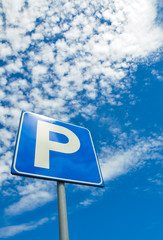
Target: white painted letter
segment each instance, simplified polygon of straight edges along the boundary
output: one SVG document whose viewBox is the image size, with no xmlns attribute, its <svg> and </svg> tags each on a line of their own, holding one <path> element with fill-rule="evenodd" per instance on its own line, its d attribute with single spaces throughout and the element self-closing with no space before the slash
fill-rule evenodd
<svg viewBox="0 0 163 240">
<path fill-rule="evenodd" d="M 70 130 L 62 126 L 57 125 L 42 121 L 38 120 L 37 125 L 36 145 L 35 152 L 35 159 L 34 166 L 37 167 L 45 168 L 49 169 L 49 150 L 53 151 L 70 154 L 68 153 L 73 153 L 79 150 L 80 146 L 80 142 L 77 136 Z M 61 143 L 49 140 L 49 131 L 65 135 L 68 139 L 68 143 Z"/>
</svg>

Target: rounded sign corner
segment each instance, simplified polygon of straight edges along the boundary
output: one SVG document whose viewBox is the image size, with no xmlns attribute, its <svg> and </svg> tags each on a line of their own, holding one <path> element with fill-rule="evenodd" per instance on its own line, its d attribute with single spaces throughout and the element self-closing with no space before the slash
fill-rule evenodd
<svg viewBox="0 0 163 240">
<path fill-rule="evenodd" d="M 28 111 L 22 110 L 22 116 L 28 113 Z"/>
</svg>

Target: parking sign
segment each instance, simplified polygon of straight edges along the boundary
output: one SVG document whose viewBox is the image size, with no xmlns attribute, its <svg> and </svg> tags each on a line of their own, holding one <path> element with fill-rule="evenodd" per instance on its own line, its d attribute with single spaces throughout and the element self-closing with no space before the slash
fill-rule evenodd
<svg viewBox="0 0 163 240">
<path fill-rule="evenodd" d="M 88 129 L 70 124 L 59 121 L 54 119 L 29 112 L 23 112 L 21 116 L 17 139 L 15 149 L 11 172 L 13 174 L 59 181 L 103 187 L 104 185 L 100 168 L 99 163 L 97 159 L 92 140 L 91 135 Z"/>
</svg>

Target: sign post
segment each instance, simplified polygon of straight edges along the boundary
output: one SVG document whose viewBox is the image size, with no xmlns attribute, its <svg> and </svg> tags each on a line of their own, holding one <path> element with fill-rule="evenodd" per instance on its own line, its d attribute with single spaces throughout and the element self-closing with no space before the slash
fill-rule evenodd
<svg viewBox="0 0 163 240">
<path fill-rule="evenodd" d="M 98 187 L 104 187 L 104 184 L 98 160 L 97 159 L 91 135 L 88 129 L 71 124 L 66 123 L 47 117 L 29 112 L 22 112 L 18 132 L 14 155 L 11 171 L 12 174 L 29 177 L 40 178 L 47 180 L 53 180 L 57 181 L 58 205 L 59 229 L 60 240 L 69 240 L 68 231 L 67 215 L 65 191 L 65 182 L 87 185 Z"/>
<path fill-rule="evenodd" d="M 59 234 L 60 240 L 69 240 L 68 227 L 67 214 L 66 201 L 65 186 L 64 182 L 58 181 L 57 182 L 57 187 L 58 203 L 58 212 L 59 228 Z"/>
</svg>

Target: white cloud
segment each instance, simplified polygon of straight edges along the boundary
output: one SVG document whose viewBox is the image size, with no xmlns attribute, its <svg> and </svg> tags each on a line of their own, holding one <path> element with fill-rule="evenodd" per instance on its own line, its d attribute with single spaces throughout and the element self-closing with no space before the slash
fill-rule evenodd
<svg viewBox="0 0 163 240">
<path fill-rule="evenodd" d="M 9 148 L 11 141 L 11 140 L 13 136 L 11 132 L 3 128 L 4 129 L 0 129 L 0 135 L 2 136 L 0 140 L 0 144 L 3 144 Z"/>
<path fill-rule="evenodd" d="M 79 203 L 79 205 L 86 207 L 90 205 L 96 201 L 92 199 L 87 199 Z"/>
<path fill-rule="evenodd" d="M 25 32 L 18 28 L 12 28 L 8 27 L 6 31 L 6 39 L 12 44 L 12 48 L 15 52 L 20 51 L 25 51 L 28 47 L 30 43 L 30 38 L 29 36 L 25 36 Z"/>
<path fill-rule="evenodd" d="M 0 187 L 1 189 L 2 184 L 6 182 L 7 180 L 11 180 L 12 178 L 11 174 L 10 173 L 11 165 L 13 154 L 9 151 L 8 150 L 7 146 L 3 146 L 5 147 L 0 148 L 1 151 L 0 152 L 1 157 L 0 160 Z M 5 140 L 6 142 L 6 139 Z"/>
<path fill-rule="evenodd" d="M 18 93 L 14 87 L 12 93 L 6 100 L 10 102 L 13 107 L 19 109 L 26 108 L 29 110 L 45 114 L 54 114 L 51 108 L 49 112 L 46 108 L 55 102 L 62 102 L 62 106 L 61 110 L 63 117 L 68 110 L 66 104 L 70 100 L 79 102 L 71 106 L 74 111 L 73 116 L 81 112 L 82 106 L 82 101 L 76 98 L 84 88 L 85 92 L 84 98 L 88 99 L 97 100 L 98 92 L 101 92 L 104 101 L 108 102 L 112 105 L 120 105 L 112 91 L 112 85 L 124 90 L 128 85 L 128 81 L 121 83 L 123 79 L 139 60 L 158 50 L 162 44 L 162 30 L 159 26 L 155 24 L 156 12 L 156 2 L 152 0 L 147 0 L 143 1 L 138 0 L 133 2 L 126 0 L 120 2 L 116 0 L 109 3 L 106 1 L 99 3 L 90 1 L 79 4 L 80 8 L 75 2 L 57 1 L 52 5 L 49 1 L 28 1 L 26 8 L 23 0 L 19 0 L 16 5 L 11 4 L 10 1 L 2 1 L 3 8 L 6 18 L 5 28 L 2 26 L 3 39 L 7 39 L 8 43 L 2 43 L 2 55 L 4 58 L 10 55 L 16 56 L 16 60 L 8 61 L 4 68 L 7 75 L 14 73 L 20 73 L 31 80 L 28 90 L 31 98 L 27 100 L 26 95 L 26 89 L 21 89 Z M 39 84 L 48 84 L 52 83 L 50 94 L 48 90 L 41 88 Z M 51 97 L 47 104 L 44 93 L 46 90 L 46 98 Z M 111 21 L 109 25 L 104 21 L 102 24 L 102 19 Z M 90 110 L 95 113 L 98 107 L 94 107 Z M 35 24 L 38 17 L 42 24 Z M 57 39 L 55 34 L 60 34 L 61 38 Z M 0 91 L 6 92 L 5 85 Z M 32 48 L 25 52 L 31 43 Z M 44 43 L 44 37 L 50 40 Z M 60 104 L 54 109 L 60 109 Z M 28 69 L 24 70 L 24 63 Z M 99 85 L 95 82 L 99 78 Z M 45 100 L 46 104 L 39 104 Z M 31 36 L 27 33 L 32 32 Z M 1 75 L 5 74 L 2 70 Z M 17 82 L 16 78 L 12 81 Z M 38 90 L 39 92 L 39 102 L 38 99 Z M 24 57 L 28 59 L 24 61 Z M 70 114 L 67 118 L 71 118 Z"/>
<path fill-rule="evenodd" d="M 45 191 L 40 191 L 36 194 L 30 194 L 23 197 L 17 202 L 9 206 L 5 211 L 7 215 L 18 215 L 27 211 L 31 211 L 43 205 L 48 202 L 53 200 L 53 196 L 49 193 Z"/>
<path fill-rule="evenodd" d="M 33 85 L 35 86 L 36 85 L 41 81 L 43 81 L 45 77 L 45 73 L 46 74 L 48 69 L 47 68 L 46 66 L 42 65 L 37 65 L 33 67 L 32 72 L 33 83 L 34 83 Z"/>
<path fill-rule="evenodd" d="M 15 131 L 18 126 L 21 112 L 22 111 L 18 109 L 13 107 L 6 107 L 0 106 L 0 122 L 3 126 L 4 125 L 6 126 L 4 127 L 11 128 L 7 130 L 14 135 L 12 136 L 15 137 Z M 14 103 L 18 100 L 18 96 L 14 95 L 16 96 L 11 96 L 12 100 L 11 98 L 12 103 Z M 9 94 L 7 98 L 10 99 L 10 95 Z M 3 139 L 7 137 L 5 136 L 3 136 Z M 14 133 L 13 131 L 12 127 L 13 129 L 14 127 Z"/>
<path fill-rule="evenodd" d="M 22 63 L 20 59 L 15 60 L 17 61 L 10 61 L 12 62 L 8 61 L 8 65 L 6 65 L 5 69 L 8 75 L 10 73 L 22 72 L 21 67 L 22 69 Z"/>
<path fill-rule="evenodd" d="M 0 54 L 1 58 L 5 60 L 6 57 L 10 55 L 11 55 L 11 50 L 10 46 L 6 43 L 0 43 Z"/>
<path fill-rule="evenodd" d="M 5 213 L 8 215 L 18 215 L 23 213 L 27 211 L 31 211 L 55 199 L 56 197 L 56 193 L 54 187 L 51 183 L 39 180 L 37 181 L 38 180 L 31 182 L 28 185 L 28 181 L 26 181 L 26 184 L 22 186 L 18 186 L 17 191 L 18 189 L 18 192 L 21 197 L 19 201 L 9 206 L 5 209 Z"/>
<path fill-rule="evenodd" d="M 7 90 L 11 92 L 17 92 L 21 90 L 26 91 L 29 89 L 29 85 L 26 79 L 24 79 L 18 78 L 17 81 L 14 81 L 7 85 L 9 86 L 6 87 L 6 91 Z"/>
<path fill-rule="evenodd" d="M 163 81 L 163 76 L 162 72 L 156 71 L 157 70 L 152 70 L 152 73 L 155 77 L 156 75 L 156 77 L 159 81 Z"/>
<path fill-rule="evenodd" d="M 163 137 L 161 136 L 156 137 L 158 138 L 149 138 L 140 140 L 134 145 L 130 145 L 130 146 L 125 148 L 125 149 L 119 146 L 119 149 L 117 150 L 113 148 L 105 147 L 101 150 L 101 155 L 100 157 L 101 161 L 101 165 L 103 176 L 105 181 L 113 180 L 114 178 L 119 176 L 125 174 L 134 168 L 135 168 L 144 164 L 147 160 L 158 159 L 162 159 L 162 157 L 157 153 L 158 149 L 159 151 L 163 150 Z"/>
<path fill-rule="evenodd" d="M 5 238 L 12 237 L 22 232 L 23 232 L 35 229 L 40 226 L 48 222 L 50 220 L 47 218 L 43 218 L 38 221 L 28 223 L 17 225 L 13 225 L 1 228 L 0 229 L 0 236 L 1 238 Z"/>
</svg>

